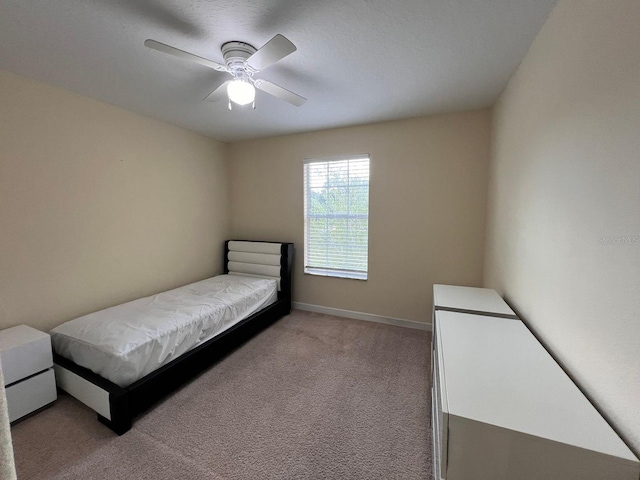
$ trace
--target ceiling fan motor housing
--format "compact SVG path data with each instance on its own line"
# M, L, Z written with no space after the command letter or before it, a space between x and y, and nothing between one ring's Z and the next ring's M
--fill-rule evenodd
M229 70L236 73L245 72L250 76L253 72L247 66L245 63L248 58L255 53L257 49L248 43L237 41L231 41L225 43L220 47L225 61L225 64Z

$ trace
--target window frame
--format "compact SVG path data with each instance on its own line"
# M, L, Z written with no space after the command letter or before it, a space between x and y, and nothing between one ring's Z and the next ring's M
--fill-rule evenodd
M369 153L364 154L344 155L330 157L314 158L305 158L303 162L303 188L304 244L304 252L303 273L310 275L339 278L354 279L354 280L367 281L369 274L369 228L370 206L370 185L371 157ZM367 234L366 253L366 270L335 269L323 267L308 267L309 244L311 237L308 207L310 186L309 185L309 176L307 173L307 165L315 163L326 163L355 160L364 160L368 161L367 205L367 213L352 214L349 212L346 214L339 214L348 219L358 217L361 219L366 215Z

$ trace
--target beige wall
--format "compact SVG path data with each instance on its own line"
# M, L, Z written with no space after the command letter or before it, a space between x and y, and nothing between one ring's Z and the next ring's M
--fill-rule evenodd
M489 149L490 112L481 111L354 127L230 144L232 235L236 238L295 241L294 301L305 303L430 323L432 283L479 285L482 279L483 251L487 172ZM303 275L303 158L369 153L371 157L369 255L369 279L365 281Z
M25 323L45 330L79 315L210 276L221 270L223 241L228 233L228 211L226 157L227 145L114 107L0 71L0 328Z
M228 237L295 241L297 249L295 301L429 323L432 283L481 284L490 118L488 110L304 134L228 145L129 112L5 72L0 74L0 328L23 323L45 330L79 315L207 277L221 270L221 243ZM370 276L367 282L302 275L303 218L302 159L353 153L371 153Z
M503 292L636 451L640 453L640 243L640 21L639 0L561 0L495 108L485 271L485 283ZM622 237L630 237L631 244L622 244Z

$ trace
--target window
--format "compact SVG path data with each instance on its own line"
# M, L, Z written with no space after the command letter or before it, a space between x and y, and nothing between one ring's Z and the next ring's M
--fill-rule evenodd
M369 201L369 155L328 159L307 159L304 163L304 188L305 254L304 273L366 280L368 269L368 223Z

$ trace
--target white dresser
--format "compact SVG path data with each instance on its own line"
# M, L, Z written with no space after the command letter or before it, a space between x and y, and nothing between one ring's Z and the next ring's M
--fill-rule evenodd
M3 370L10 423L14 422L31 413L54 402L57 398L50 335L24 325L20 325L0 331L0 361Z
M633 454L521 321L510 319L436 310L433 391L434 467L436 480L639 480L640 464Z
M515 313L495 290L486 288L482 288L458 286L434 284L433 289L433 303L434 311L438 310L453 311L467 313L486 314L493 316L518 319Z
M432 386L435 376L434 367L435 365L433 347L436 341L437 330L435 329L437 311L448 311L481 315L486 315L519 320L516 314L495 290L487 288L470 287L438 284L433 284L433 311L432 318L433 332L431 350L432 365L431 376Z

